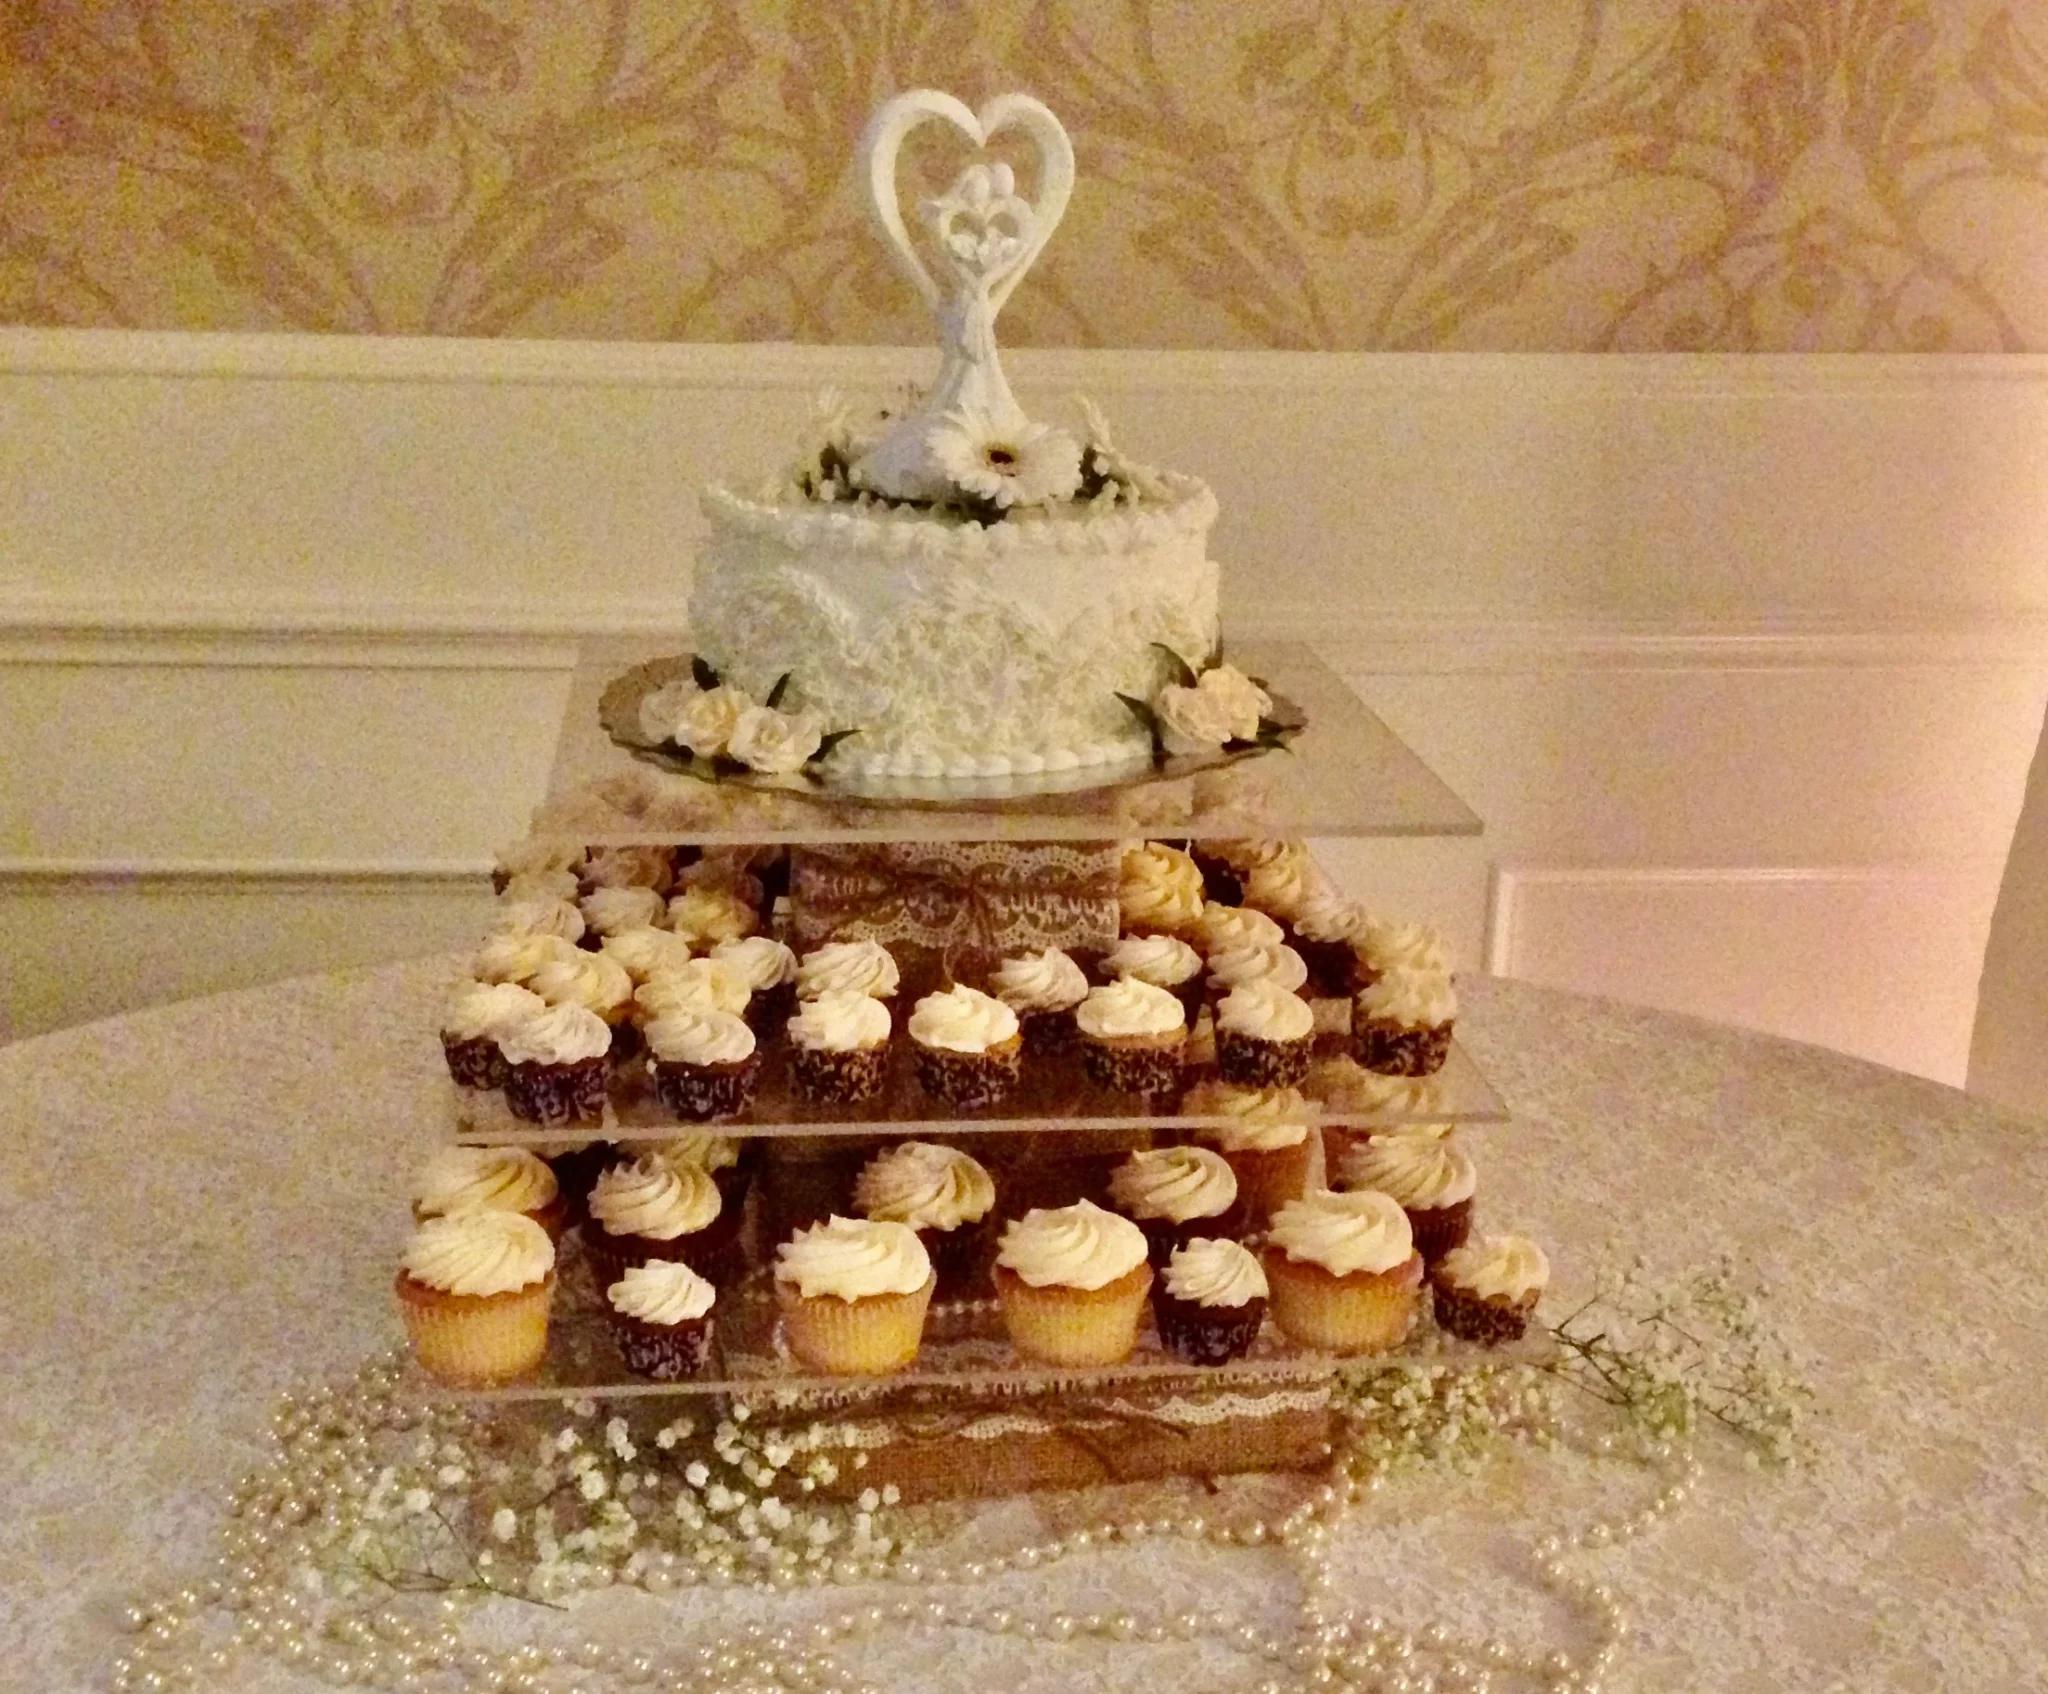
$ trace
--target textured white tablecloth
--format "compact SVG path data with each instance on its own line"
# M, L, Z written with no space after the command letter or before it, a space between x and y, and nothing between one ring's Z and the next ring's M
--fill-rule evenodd
M2021 1689L2048 1684L2048 1131L1971 1103L1950 1090L1828 1053L1653 1013L1475 980L1461 1033L1517 1111L1514 1124L1477 1135L1483 1220L1531 1229L1552 1247L1561 1299L1586 1282L1599 1245L1616 1236L1675 1269L1735 1248L1776 1283L1784 1322L1818 1362L1823 1460L1785 1478L1717 1470L1695 1505L1652 1539L1593 1556L1634 1610L1638 1627L1610 1687L1659 1691ZM125 1598L172 1583L203 1560L226 1486L257 1456L274 1394L310 1374L342 1372L396 1337L387 1286L412 1168L442 1129L434 1010L449 966L429 961L166 1007L0 1049L5 1378L0 1412L0 1688L43 1691L100 1686ZM1340 1548L1351 1591L1395 1618L1572 1647L1555 1606L1526 1580L1527 1539L1640 1495L1641 1479L1529 1454L1470 1482L1432 1475L1389 1488ZM886 1687L1241 1686L1271 1672L1208 1647L1040 1646L961 1636L940 1656L927 1636L848 1652ZM1006 1592L1089 1607L1208 1608L1281 1622L1293 1591L1279 1555L1155 1541L1004 1578ZM659 1617L700 1639L722 1619L843 1606L846 1597L698 1597ZM996 1550L1079 1508L1052 1499L990 1505L964 1534ZM581 1621L637 1631L655 1601L609 1594ZM248 1686L301 1686L260 1674Z

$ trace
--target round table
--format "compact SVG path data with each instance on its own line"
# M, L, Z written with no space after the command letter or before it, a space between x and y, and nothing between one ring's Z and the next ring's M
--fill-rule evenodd
M1770 1280L1779 1321L1814 1362L1820 1458L1783 1475L1712 1461L1697 1503L1631 1546L1587 1555L1637 1619L1610 1689L2005 1689L2036 1685L2048 1657L2048 1383L2034 1350L2048 1340L2048 1134L1941 1086L1772 1038L1506 982L1472 980L1460 1034L1513 1106L1515 1121L1476 1134L1483 1222L1538 1234L1558 1267L1551 1302L1568 1303L1610 1240L1676 1270L1733 1250ZM445 1128L434 1015L453 962L428 960L165 1006L0 1049L7 1385L0 1434L8 1507L0 1532L0 1684L43 1691L102 1686L124 1600L177 1582L204 1562L229 1484L259 1456L273 1398L308 1377L344 1373L397 1336L388 1288L411 1172ZM1337 1555L1347 1590L1396 1620L1542 1640L1568 1622L1528 1579L1527 1540L1643 1494L1643 1475L1527 1452L1470 1477L1428 1472L1389 1485L1342 1534ZM1243 1687L1272 1672L1208 1647L1066 1646L904 1634L850 1657L884 1686L1066 1688L1168 1678L1191 1689ZM1017 1601L1220 1610L1285 1626L1295 1586L1281 1554L1152 1541L1005 1578ZM994 1549L1030 1536L1073 1504L1050 1496L982 1505L955 1536ZM844 1595L697 1594L686 1607L691 1628L845 1602ZM234 1686L311 1687L270 1666L250 1665ZM585 1603L614 1614L664 1603L617 1590Z

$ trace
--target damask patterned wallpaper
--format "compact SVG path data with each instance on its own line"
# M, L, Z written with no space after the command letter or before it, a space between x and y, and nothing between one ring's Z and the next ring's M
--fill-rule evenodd
M977 6L894 0L16 0L0 6L0 320L31 324L702 340L923 341L922 315L867 233L851 191L850 145L877 98L922 83L980 99L1013 86L1039 94L1074 131L1082 178L1064 226L1003 322L1013 343L1221 348L1448 349L2022 350L2048 348L2048 0L1033 0ZM938 143L905 168L951 174Z

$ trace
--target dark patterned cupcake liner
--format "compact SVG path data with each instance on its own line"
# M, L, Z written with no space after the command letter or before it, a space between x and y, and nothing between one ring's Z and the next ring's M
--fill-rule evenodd
M890 1048L885 1045L847 1050L814 1049L792 1044L790 1051L790 1072L793 1088L800 1098L815 1104L851 1104L866 1100L880 1093L886 1080Z
M682 1262L716 1285L727 1285L745 1270L738 1214L722 1213L706 1228L667 1240L640 1236L615 1236L593 1219L582 1230L582 1241L600 1296L632 1267L656 1261Z
M627 1020L611 1025L612 1044L610 1057L616 1067L624 1066L644 1051L644 1041L640 1030Z
M1447 1058L1453 1024L1414 1029L1388 1022L1367 1019L1354 1030L1354 1045L1358 1063L1377 1074L1399 1076L1427 1076L1439 1071Z
M652 1066L657 1097L665 1108L690 1121L707 1122L739 1115L751 1104L761 1069L761 1056L758 1051L734 1064L700 1065L654 1060Z
M444 1032L440 1038L449 1073L455 1082L461 1086L485 1090L499 1089L505 1085L509 1067L494 1039L488 1036L457 1040Z
M1181 1059L1184 1043L1117 1045L1109 1041L1083 1039L1082 1050L1085 1073L1099 1087L1132 1094L1153 1095L1176 1093L1183 1085Z
M1025 1051L1035 1056L1052 1056L1072 1051L1080 1039L1073 1019L1072 1008L1061 1010L1028 1010L1017 1013Z
M940 1300L965 1299L988 1293L982 1249L985 1233L981 1220L959 1224L950 1230L920 1228L916 1232L929 1257L936 1280L934 1298Z
M1174 1251L1199 1238L1236 1239L1240 1232L1242 1207L1234 1201L1222 1214L1176 1220L1156 1218L1133 1218L1146 1237L1149 1262L1156 1268L1163 1268Z
M570 1064L543 1064L522 1061L509 1066L504 1095L511 1113L523 1121L551 1127L600 1122L605 1107L608 1058L603 1056Z
M712 1331L712 1313L673 1325L652 1325L612 1308L606 1303L612 1334L626 1366L633 1374L657 1381L675 1381L700 1373L709 1356Z
M1196 1365L1219 1366L1244 1355L1254 1343L1262 1326L1267 1300L1257 1296L1238 1307L1208 1306L1180 1299L1166 1290L1163 1278L1154 1284L1151 1298L1156 1329L1162 1347L1177 1360Z
M1000 1103L1010 1092L1021 1076L1021 1041L973 1054L929 1047L913 1042L916 1078L922 1090L962 1110L978 1110Z
M1470 1196L1446 1207L1406 1209L1416 1250L1422 1254L1426 1265L1432 1266L1445 1255L1465 1242L1469 1235L1473 1206Z
M1455 1337L1491 1347L1523 1337L1534 1300L1525 1305L1490 1300L1458 1289L1444 1281L1432 1281L1433 1309L1438 1326Z
M1357 991L1355 953L1349 941L1321 941L1298 937L1294 944L1308 971L1307 993L1328 998L1347 998Z
M583 1147L559 1151L537 1148L538 1154L554 1174L559 1191L567 1203L568 1210L565 1227L573 1227L584 1223L588 1218L587 1199L598 1175L618 1157L614 1143L595 1141Z
M752 994L744 1013L745 1020L761 1042L771 1041L780 1033L795 1009L797 997L794 983L784 983Z
M1299 1084L1308 1074L1314 1051L1314 1033L1291 1041L1269 1040L1219 1028L1217 1035L1217 1063L1221 1077L1228 1082L1255 1087L1277 1087Z

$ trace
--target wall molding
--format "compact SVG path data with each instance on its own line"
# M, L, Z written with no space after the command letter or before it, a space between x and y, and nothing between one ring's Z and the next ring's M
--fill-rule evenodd
M487 860L391 858L342 860L118 858L98 859L21 857L0 859L0 892L11 886L97 888L119 893L144 885L180 885L211 894L232 893L239 884L270 891L294 885L473 884L487 887L493 864Z

